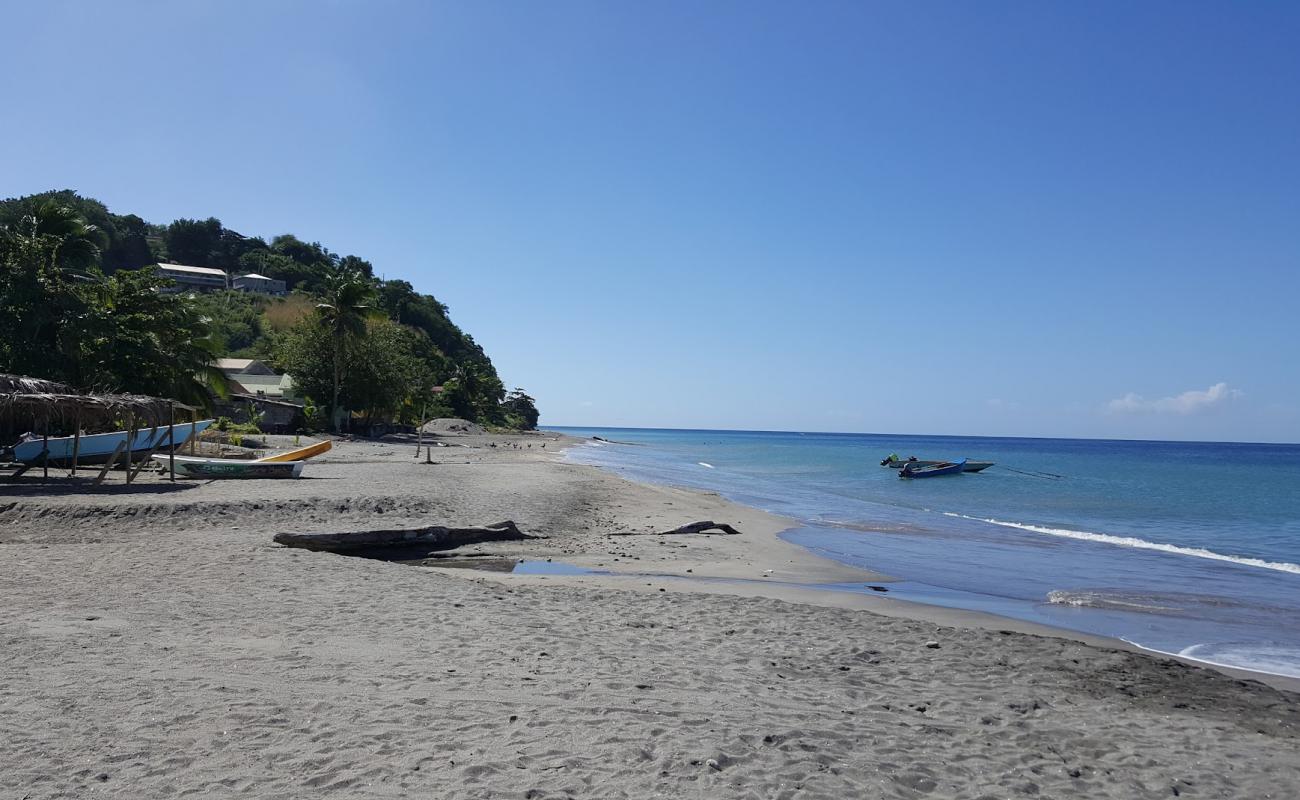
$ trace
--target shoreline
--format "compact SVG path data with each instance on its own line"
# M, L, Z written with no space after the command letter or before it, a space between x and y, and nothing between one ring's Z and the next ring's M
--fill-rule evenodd
M1118 637L1075 630L1070 628L1025 620L996 613L896 597L880 597L806 584L845 582L893 583L905 579L868 569L864 570L817 554L803 546L787 542L807 557L802 562L808 570L803 580L756 582L745 587L733 586L731 592L743 596L763 596L828 606L858 608L874 613L908 619L993 630L1012 630L1033 635L1063 638L1098 647L1106 647L1156 658L1169 658L1188 665L1216 670L1234 678L1256 680L1283 690L1300 692L1300 677L1220 664L1144 646ZM801 521L772 514L711 491L679 486L672 488L722 497L729 503L788 522L776 535L805 526ZM820 565L827 563L858 573L859 577L846 580L819 580ZM597 470L634 484L648 486L660 485L627 477L601 466L569 461L568 463ZM583 444L586 440L563 434L570 440L562 452ZM726 593L726 588L707 588L702 585L698 591ZM825 594L843 595L833 602L818 597ZM693 576L701 585L710 579L704 576Z
M1123 798L1179 792L1217 796L1288 796L1299 790L1300 696L1258 680L1060 635L1026 635L1000 619L973 628L970 613L920 605L924 619L892 615L860 604L901 607L900 601L785 586L788 599L772 599L773 582L807 574L873 582L880 577L833 563L777 537L788 521L706 493L638 483L556 457L557 438L530 436L446 437L431 467L415 460L409 441L343 441L293 481L190 481L177 488L145 475L128 490L68 484L0 488L0 594L0 706L0 796L52 797L246 792L259 796L294 796L331 789L344 796L825 797L1003 796L1014 793ZM625 569L649 575L565 577L417 566L274 546L275 532L487 524L508 518L542 539L470 545L454 553L468 560L546 560ZM704 519L735 525L741 536L610 536L615 532L655 532Z

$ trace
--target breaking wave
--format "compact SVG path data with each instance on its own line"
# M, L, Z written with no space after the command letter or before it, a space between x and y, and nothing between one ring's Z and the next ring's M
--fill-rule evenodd
M1234 642L1197 644L1176 652L1146 646L1138 642L1127 639L1122 640L1149 652L1179 657L1206 664L1292 678L1300 678L1300 648L1291 645L1265 642Z
M1112 591L1101 592L1091 591L1054 590L1047 593L1048 602L1056 605L1149 613L1172 614L1181 614L1184 610L1173 604L1161 605L1158 598L1150 595Z
M1275 562L1257 558L1228 555L1201 548L1181 546L1147 541L1139 538L1055 528L969 516L950 512L943 512L945 516L960 518L1049 535L1121 546L1176 554L1295 574L1300 574L1300 565L1287 562Z

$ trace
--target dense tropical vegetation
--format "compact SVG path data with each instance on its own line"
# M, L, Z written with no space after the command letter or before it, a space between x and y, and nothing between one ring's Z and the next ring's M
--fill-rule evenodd
M292 375L316 425L337 425L347 418L344 408L368 421L414 422L423 416L459 416L489 425L532 428L538 419L534 401L519 388L508 394L492 363L479 345L451 321L446 306L402 280L378 280L370 263L355 255L342 256L286 233L268 241L226 229L217 218L153 225L134 215L114 215L103 204L68 190L0 201L0 370L62 381L78 387L156 395L206 405L213 394L224 392L224 381L212 362L222 356L259 358ZM286 282L290 295L279 299L233 291L191 295L158 291L171 283L151 269L159 261L218 268L233 274L256 273Z

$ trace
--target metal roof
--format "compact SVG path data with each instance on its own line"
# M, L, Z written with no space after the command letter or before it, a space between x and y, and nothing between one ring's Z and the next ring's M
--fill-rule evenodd
M173 271L215 277L219 277L225 280L226 274L223 270L218 269L192 266L168 263L157 263L157 268L161 270Z
M239 371L245 369L253 363L254 359L224 358L219 358L216 363L219 369L226 370L232 370Z

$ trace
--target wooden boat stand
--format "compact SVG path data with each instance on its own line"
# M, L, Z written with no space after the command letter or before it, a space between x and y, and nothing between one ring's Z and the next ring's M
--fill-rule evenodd
M92 482L95 486L103 483L109 471L121 455L121 465L126 474L126 484L130 484L151 462L152 456L161 448L170 453L176 452L176 410L189 411L190 418L189 453L195 455L198 407L171 401L169 405L169 416L166 440L160 438L136 465L132 465L133 446L142 429L137 426L137 419L134 413L127 414L127 438L117 446ZM78 461L80 453L80 413L74 421L73 449L69 477L75 477L79 468ZM44 449L40 458L42 469L42 483L49 480L49 424L47 419L43 435ZM19 478L33 464L24 464L10 476L10 481ZM174 483L176 479L175 467L173 462L170 467L169 480Z

